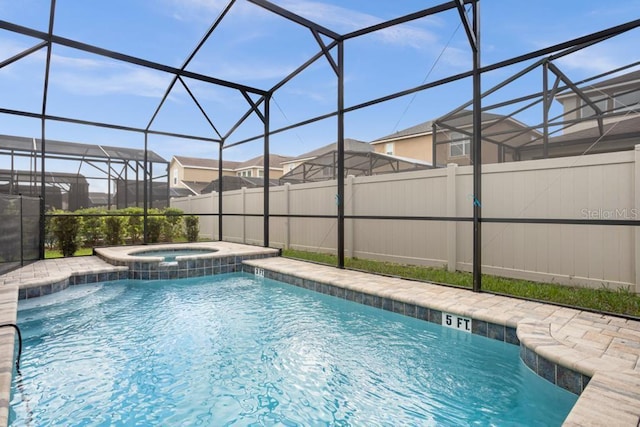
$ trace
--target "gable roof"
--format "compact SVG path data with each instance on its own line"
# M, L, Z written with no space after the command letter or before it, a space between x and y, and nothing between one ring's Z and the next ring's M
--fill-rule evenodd
M337 141L295 157L291 158L281 163L288 163L301 160L315 158L337 149ZM369 143L349 138L344 138L344 151L370 152L375 150L373 148Z
M457 113L452 117L444 120L439 120L439 119L427 121L372 141L371 144L378 144L390 140L394 140L407 137L424 134L432 134L434 121L435 122L441 121L452 127L462 127L471 126L473 123L473 112L469 110L462 110L461 112ZM484 112L481 115L482 123L484 123L497 120L504 117L504 116L497 114Z
M640 81L640 70L638 70L618 76L605 80L599 82L588 86L588 90L589 89L603 88L616 85L630 83L634 81Z
M218 159L196 158L192 157L178 156L172 156L177 161L184 167L188 167L208 169L217 169L219 163ZM241 162L223 160L222 165L224 169L235 169Z
M229 191L241 189L242 187L251 188L259 188L264 186L264 178L252 177L230 176L222 176L222 191ZM212 181L205 187L201 190L201 194L205 194L213 192L220 192L220 181L217 179ZM279 181L270 179L269 182L269 186L277 186Z
M234 169L241 169L255 167L260 167L264 166L264 155L258 156L243 162L240 162ZM288 156L284 156L276 154L270 154L269 159L270 169L281 165L282 163L291 159L292 158Z

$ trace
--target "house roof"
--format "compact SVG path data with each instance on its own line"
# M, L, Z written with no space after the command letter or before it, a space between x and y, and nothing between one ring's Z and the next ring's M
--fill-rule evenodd
M613 86L625 83L629 83L637 80L640 81L640 70L638 70L618 76L605 80L599 82L588 86L589 89L602 88Z
M182 184L196 194L202 194L202 190L209 184L209 182L203 181L182 181L181 179L181 184Z
M589 142L593 143L597 140L603 141L624 139L629 138L636 138L640 137L640 115L635 117L610 123L604 124L603 129L603 135L601 135L598 127L596 126L582 130L568 133L554 137L549 138L549 144L559 144L571 142L572 143ZM543 141L537 141L534 145L540 145Z
M264 166L264 155L258 156L243 162L240 162L234 169L241 169L255 167L260 167ZM277 154L269 154L269 160L270 168L274 168L291 159L292 158L288 156L284 156Z
M626 85L634 83L640 86L640 70L635 71L604 80L591 84L584 84L580 87L582 91L587 93L592 92L595 90L603 90L608 88L612 88L616 86ZM555 97L562 102L564 100L573 98L577 96L575 92L567 89Z
M337 149L337 142L335 142L295 157L291 158L281 163L288 163L308 159L315 158ZM354 139L348 138L344 138L344 147L345 151L369 152L374 151L373 147L368 143Z
M468 110L463 110L452 117L442 121L438 119L427 121L411 127L398 131L394 133L372 141L371 144L379 144L383 142L422 134L428 134L432 133L434 122L442 122L452 127L464 127L471 126L473 122L473 118L472 111ZM483 112L481 115L483 124L484 123L496 120L505 117L498 114Z
M209 169L217 169L219 164L218 159L196 158L192 157L178 156L173 156L174 159L178 161L181 165L185 167L189 167ZM229 161L223 160L222 165L224 169L236 169L241 162L233 161Z
M249 188L256 188L263 187L264 182L264 178L252 177L230 176L222 176L222 191L231 191L240 189L244 187ZM211 193L215 191L219 193L219 180L213 180L204 189L203 187L201 194ZM278 186L278 180L269 179L269 186Z

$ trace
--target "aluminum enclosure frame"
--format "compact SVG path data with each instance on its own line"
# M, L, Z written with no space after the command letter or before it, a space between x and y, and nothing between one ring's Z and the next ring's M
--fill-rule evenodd
M0 63L0 68L46 48L46 61L41 112L0 109L0 113L39 119L41 123L42 152L41 157L42 188L44 188L46 127L48 120L134 132L144 135L145 171L148 166L148 136L154 134L208 142L218 144L219 180L222 176L222 165L224 150L247 142L262 139L264 144L265 170L269 168L269 136L332 117L337 119L338 172L337 181L337 243L338 267L344 268L344 233L345 219L403 219L404 217L346 216L344 209L344 114L463 79L471 78L473 82L472 100L469 105L473 106L473 137L472 144L474 203L472 218L444 217L404 218L429 220L473 222L473 291L481 291L481 238L482 222L565 223L559 220L526 220L514 218L483 218L481 208L482 172L481 168L482 110L481 78L484 73L565 50L575 51L639 27L640 19L483 67L481 63L480 22L479 0L454 0L366 28L342 35L293 13L266 0L248 0L248 2L308 29L319 45L319 52L270 89L260 89L185 70L188 65L235 4L235 0L230 0L180 68L176 68L58 36L54 32L56 0L51 0L48 31L44 32L0 20L0 28L40 40L32 47ZM449 10L457 10L469 43L473 65L471 70L351 106L345 106L344 93L344 41ZM47 114L47 99L52 46L58 45L171 74L173 78L162 99L145 127L133 127L110 123L95 122ZM273 95L285 84L321 58L327 60L336 75L337 82L336 111L278 129L271 129L269 104ZM152 126L169 93L179 80L212 128L212 138L153 130ZM245 114L224 135L219 131L186 84L184 77L237 90L243 95L249 105ZM237 141L229 141L236 129L251 115L256 115L264 125L264 132L257 136ZM263 246L269 246L269 195L268 174L265 174L263 218ZM640 225L640 221L590 220L586 221L569 221L574 224ZM222 241L224 207L219 196L218 214L219 238ZM41 228L41 257L44 258L44 203L40 214ZM144 223L146 232L148 188L144 185ZM327 44L321 36L332 40ZM250 95L259 96L256 101Z

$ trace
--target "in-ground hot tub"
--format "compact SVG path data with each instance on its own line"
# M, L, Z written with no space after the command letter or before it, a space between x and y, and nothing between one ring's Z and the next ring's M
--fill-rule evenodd
M197 255L211 254L218 251L217 249L195 248L182 248L178 249L154 249L132 252L128 254L137 257L162 257L165 262L173 262L177 261L178 257L187 257Z
M100 248L95 249L95 254L112 265L125 266L129 267L129 278L145 280L172 279L195 277L240 271L243 260L275 256L279 256L279 251L275 249L237 244L226 242L200 242L196 243L147 245Z

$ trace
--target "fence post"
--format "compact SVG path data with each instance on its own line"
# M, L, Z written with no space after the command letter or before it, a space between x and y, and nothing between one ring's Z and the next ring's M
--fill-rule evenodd
M284 233L284 248L289 250L290 246L290 216L289 218L290 210L290 183L286 182L284 186L284 192L285 216L286 214L284 228L285 228Z
M215 241L216 240L217 232L217 216L213 214L210 218L212 227L211 231L212 235L211 236L211 240ZM214 214L216 213L218 206L217 207L216 191L213 191L209 194L211 194L211 207L212 205L211 213Z
M354 224L355 220L351 219L349 220L345 220L345 249L346 251L345 256L350 257L354 257L355 251L354 245L355 241L354 236ZM354 175L348 175L346 183L345 196L345 207L347 216L353 216L355 211L354 206Z
M21 266L24 266L24 233L23 222L24 218L23 201L23 196L19 194L20 218L20 252Z
M640 145L635 145L634 158L634 204L635 212L640 212ZM635 225L634 229L635 251L634 257L635 267L635 292L640 294L640 227Z
M457 217L458 215L456 203L456 177L458 164L453 163L447 164L446 193L446 213L447 217ZM446 230L447 228L447 270L451 272L456 271L457 257L457 221L447 221Z
M241 239L242 243L246 243L246 187L242 187L241 190L241 206L242 218L241 235Z

